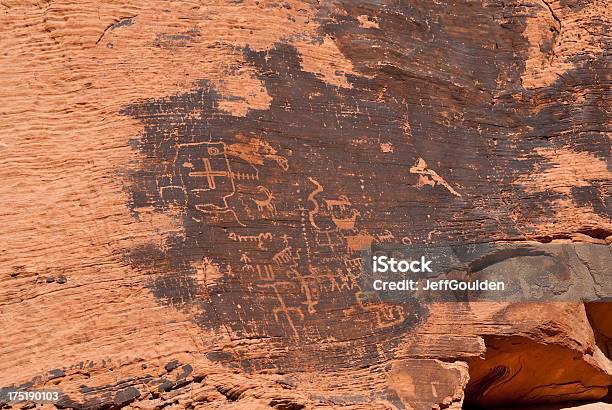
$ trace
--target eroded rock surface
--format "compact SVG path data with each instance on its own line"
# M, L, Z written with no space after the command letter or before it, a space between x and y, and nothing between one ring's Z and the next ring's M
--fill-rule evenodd
M295 1L133 2L3 0L0 4L0 97L0 175L5 183L0 188L0 387L62 390L58 408L265 408L442 409L594 401L605 407L612 378L610 359L611 303L549 302L428 303L371 299L360 287L361 250L373 244L580 243L559 271L588 284L604 298L611 274L607 260L612 242L610 140L611 7L608 1ZM531 256L511 255L512 263L533 264Z

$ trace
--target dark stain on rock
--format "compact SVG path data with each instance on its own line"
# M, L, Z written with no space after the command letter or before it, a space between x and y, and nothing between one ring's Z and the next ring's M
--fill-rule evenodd
M179 378L174 384L174 389L179 389L191 383L191 380L186 379L182 378Z
M117 407L121 408L131 403L135 400L140 396L140 391L134 387L129 387L122 390L117 393L114 399L114 403Z
M184 379L188 377L193 371L193 367L189 364L183 365L181 373L177 376L177 379Z
M134 24L133 19L133 17L126 17L128 18L123 18L111 26L111 29L117 29L122 27L126 27L130 26Z
M168 49L186 47L192 42L193 42L200 33L199 29L194 28L183 32L175 34L160 33L156 34L156 38L153 44L156 47Z
M171 372L179 366L179 364L178 360L175 359L166 364L164 367L166 371L166 372L170 373Z
M575 204L579 207L592 208L597 214L606 215L612 208L612 195L604 195L605 189L601 189L604 187L590 186L582 186L580 187L572 187L571 192L571 196Z
M271 367L304 369L304 363L317 363L318 368L372 363L393 357L393 347L428 317L428 307L412 299L394 305L362 297L358 283L361 272L360 249L372 243L464 243L523 238L532 225L551 217L555 193L544 193L537 198L512 183L520 176L531 173L542 158L532 154L536 148L562 147L571 139L576 147L602 156L606 146L586 124L604 118L603 97L594 96L589 109L577 113L552 100L571 98L571 89L594 80L598 73L582 71L543 90L523 90L520 80L529 43L522 35L526 18L507 13L514 5L495 2L462 4L460 13L448 13L455 3L336 1L320 6L321 37L330 36L360 74L346 76L351 88L334 86L302 68L300 50L282 42L263 52L244 47L243 59L257 74L272 99L269 109L251 110L243 117L233 116L218 107L223 98L207 79L200 80L191 92L142 102L124 108L121 113L141 120L144 129L135 147L141 159L129 176L130 208L136 218L143 207L178 217L184 232L167 238L163 248L151 244L125 253L134 268L153 273L149 288L160 301L180 309L198 308L198 325L208 329L227 328L236 339L267 337L274 346L300 345L300 352L291 351L284 356L251 360L254 369ZM198 33L158 36L156 46L182 46ZM360 27L356 18L365 11L375 12L380 31ZM320 351L321 334L345 344ZM551 102L534 112L534 100ZM382 354L375 345L382 340L387 350ZM596 61L594 70L602 70L604 61ZM576 134L567 134L571 123Z
M232 354L228 352L220 351L212 351L206 354L208 359L214 362L229 362L234 360L234 358Z
M398 144L397 153L411 159L385 164L405 181L413 179L406 169L416 161L402 129L407 106L376 102L373 94L382 91L383 85L356 78L353 91L342 91L301 70L298 50L291 46L279 44L267 53L244 49L244 58L257 69L274 100L270 110L252 111L245 117L233 117L218 109L219 93L204 79L195 92L128 107L124 112L141 120L146 126L138 149L149 159L132 176L130 207L134 211L147 206L161 212L177 209L181 216L186 235L169 237L163 250L151 245L131 251L126 257L137 269L147 269L158 272L150 287L159 299L177 307L199 305L202 313L197 320L205 327L227 325L240 337L272 337L280 340L303 339L327 332L347 341L357 337L352 326L339 326L336 320L326 319L326 312L345 306L347 319L366 322L370 330L364 333L373 354L380 333L389 333L421 323L427 309L409 304L392 313L382 304L359 305L355 300L358 290L360 243L402 224L390 222L384 229L367 225L378 224L371 201L378 193L365 191L360 186L386 186L391 197L399 197L382 174L375 173L376 163L367 164L372 157L385 162L378 142L383 134ZM223 276L205 288L200 285L205 271L218 271ZM287 123L285 130L261 130L264 123ZM411 225L406 208L398 208L398 221ZM347 169L338 174L328 172L335 169L339 158L345 158ZM259 320L249 323L234 319L245 314ZM434 194L452 200L444 190L435 190ZM404 182L404 191L418 191ZM310 314L322 320L305 320ZM366 146L353 141L362 138Z
M13 266L10 276L13 278L17 277L21 274L26 273L26 267L23 265Z
M164 380L163 382L159 384L158 388L159 392L161 392L162 393L171 391L173 389L174 383L168 380Z
M60 369L54 369L49 372L49 378L47 379L52 380L58 378L64 377L65 376L65 372Z
M279 410L300 410L306 408L305 404L295 402L294 400L286 398L280 398L278 399L274 399L269 402L269 407Z

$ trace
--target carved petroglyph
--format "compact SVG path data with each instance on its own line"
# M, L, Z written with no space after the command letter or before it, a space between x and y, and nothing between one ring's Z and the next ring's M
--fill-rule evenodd
M306 182L313 185L313 189L298 198L298 203L309 202L306 207L300 206L299 240L285 233L276 238L269 232L253 232L251 228L226 231L227 238L232 242L249 246L248 252L239 249L239 264L233 268L242 275L252 279L253 286L259 289L269 289L275 305L269 309L273 319L296 338L303 336L305 315L317 315L321 298L340 293L349 295L361 290L359 283L362 267L362 260L355 255L374 241L391 242L395 237L388 229L375 236L355 228L360 214L347 195L323 196L324 188L314 177L307 177ZM222 142L210 142L178 146L181 174L181 183L171 187L184 193L189 205L202 212L211 213L232 212L239 223L238 216L246 221L254 220L258 214L266 220L275 218L278 214L273 193L265 184L257 168L267 160L274 161L284 172L287 163L266 142L246 137L229 146ZM203 286L225 274L227 278L233 277L232 266L222 269L208 260L203 269L198 267L198 282ZM400 317L397 309L370 308L376 323L390 326ZM303 248L306 258L299 257ZM299 250L296 244L303 244Z
M325 198L324 200L327 209L331 214L331 219L338 229L345 230L349 230L354 229L357 217L361 213L355 209L349 209L352 205L350 200L345 195L341 195L336 199L329 199Z
M324 201L326 205L326 206L329 210L333 210L334 206L340 208L340 210L345 211L347 207L351 206L351 202L349 200L345 195L341 195L338 199L329 199L325 198Z
M315 196L323 191L323 187L314 179L308 176L308 180L315 185L316 189L311 192L308 196L307 199L314 205L314 209L308 211L308 216L310 224L316 229L319 230L319 226L315 223L314 216L318 213L320 208L317 200L315 200Z
M255 269L257 272L260 279L265 280L274 280L275 278L275 274L273 266L269 264L265 264L261 265L257 264L259 265L255 265Z
M293 250L291 246L287 246L273 256L272 259L277 265L288 264L295 262L293 252Z
M353 290L361 290L361 286L360 286L358 281L359 273L354 273L349 270L344 275L342 271L338 271L338 276L341 282L340 289L344 289L352 291Z
M319 293L316 287L311 288L310 284L303 280L302 284L301 289L304 293L305 298L305 302L301 303L305 305L309 314L313 314L316 313L316 307L318 303Z
M240 259L241 262L245 264L250 264L252 261L250 257L245 253L242 253Z
M355 269L360 270L362 267L362 259L360 258L345 258L347 259L343 259L343 262L348 269Z
M300 207L299 210L300 214L301 234L303 240L306 253L307 265L310 267L312 264L311 253L311 249L308 237L306 225L306 215L307 209Z
M370 300L369 293L358 291L355 296L356 296L357 306L345 310L345 314L352 314L359 313L359 311L368 311L374 313L378 328L388 328L402 323L407 317L406 309L401 305L389 305Z
M184 160L180 167L182 180L187 187L190 199L194 200L201 210L229 210L227 199L235 194L234 178L225 150L225 144L221 142L214 143L206 142L194 144L183 144L178 146L179 154Z
M347 250L349 253L354 252L359 252L365 249L370 247L374 239L374 237L368 234L360 234L356 235L346 236L347 244Z
M376 311L376 315L379 323L381 327L388 327L400 324L406 319L406 313L404 307L400 305L382 305L380 309Z
M228 233L228 238L233 241L240 242L255 242L260 250L268 250L267 246L265 241L273 241L273 235L269 232L260 233L256 235L241 235L234 232Z
M227 147L227 152L229 156L237 157L253 165L263 165L265 160L270 160L276 162L279 167L284 171L287 171L289 167L287 158L277 154L279 152L268 143L258 138L249 137L239 133L236 138L239 142L232 144Z
M206 287L217 279L223 276L219 264L214 262L211 258L204 257L201 262L196 268L195 279L201 286Z
M331 307L342 316L342 309L354 304L355 292L360 290L361 261L359 252L374 241L393 241L392 227L378 224L370 204L378 198L359 168L330 174L323 154L313 158L301 143L307 140L309 129L295 129L297 145L289 135L279 140L277 132L252 121L251 114L239 118L219 112L217 96L205 85L201 90L187 95L183 100L196 105L177 132L175 117L164 119L163 128L147 146L144 157L156 159L156 168L149 170L150 163L143 164L143 181L148 182L151 174L163 188L161 212L168 212L167 202L174 198L184 204L185 236L168 242L168 247L180 262L189 261L187 267L160 269L159 280L151 286L160 296L185 289L176 305L197 312L196 320L204 326L217 325L208 318L216 315L226 325L230 336L239 338L246 333L264 334L266 330L282 339L308 340L321 331L319 318L325 317ZM372 107L354 104L348 99L338 105L339 111L320 121L344 127L352 122L349 117L367 118ZM354 315L372 331L378 322L394 318L387 311L375 313L362 309ZM207 272L206 281L174 285L177 270L187 270L192 267L200 274ZM148 184L134 184L134 197L141 203L158 194L149 192ZM327 98L325 88L312 90L313 99ZM344 329L337 331L331 323L329 332L332 337L346 337ZM395 152L384 153L386 157L400 154L402 147L392 136ZM202 257L208 257L219 267L207 266L197 266ZM374 155L382 155L377 144L363 146ZM232 212L240 226L217 214ZM147 128L145 138L153 139L152 130L159 126L156 122ZM200 297L204 286L211 297L204 304ZM289 172L289 159L300 165L300 169ZM384 114L391 118L402 113L390 110ZM336 177L346 178L342 185L337 184ZM366 132L366 142L373 136ZM260 131L266 138L255 136ZM196 216L198 224L190 221ZM167 115L164 110L157 117ZM352 168L358 165L348 161Z
M332 220L337 227L342 230L350 230L355 228L357 218L361 213L357 210L353 209L350 217L344 218L338 218L332 214Z
M261 177L256 166L263 165L265 160L273 161L285 172L288 168L288 161L266 142L256 138L241 136L236 143L229 145L222 141L214 141L178 144L174 161L180 178L173 178L171 174L166 177L172 184L163 181L158 183L160 196L167 204L174 203L183 207L195 209L206 214L220 214L229 213L241 226L246 227L245 221L255 218L255 208L247 204L253 204L264 218L274 218L277 212L273 193L265 186L261 184L254 186L253 182L259 182ZM202 219L194 218L197 222Z
M440 185L447 189L453 196L461 197L461 195L455 190L436 172L428 168L426 162L421 158L419 158L414 166L409 169L410 173L419 175L419 179L416 186L420 188L426 185L434 187L435 186Z
M376 238L379 243L391 243L395 241L395 237L392 232L388 231L390 230L385 229L384 233L376 235Z
M253 198L253 200L257 206L258 210L266 217L276 217L276 207L272 201L274 199L273 195L269 189L261 185L257 187L259 193L264 194L264 199Z
M188 176L195 177L205 177L208 184L208 188L201 188L206 189L212 190L216 189L216 185L215 180L216 177L226 177L226 178L230 176L230 172L226 171L216 171L212 170L211 163L209 158L201 158L204 165L204 171L198 172L190 172ZM189 166L186 163L185 166Z
M235 172L231 167L226 152L226 145L222 142L204 142L200 143L189 143L177 145L177 156L175 161L178 167L180 178L182 185L167 185L160 188L163 199L168 197L163 195L166 190L179 191L186 195L186 205L205 214L217 214L230 213L240 225L245 226L240 220L234 209L228 203L228 199L236 194L235 180L250 179L258 179L257 171L249 173L243 172Z
M293 319L293 315L300 320L304 320L305 317L302 311L301 307L288 307L285 302L285 301L279 292L276 284L268 284L261 286L264 287L271 288L274 292L274 294L278 302L279 307L273 309L272 311L276 321L281 324L279 314L284 316L295 338L299 340L300 335L296 326Z
M344 238L335 230L326 230L324 231L319 231L314 233L317 245L323 249L328 250L334 254L341 250L344 245Z

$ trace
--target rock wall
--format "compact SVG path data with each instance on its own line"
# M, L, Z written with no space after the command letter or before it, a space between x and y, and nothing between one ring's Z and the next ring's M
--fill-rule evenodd
M582 243L593 257L568 262L567 272L583 272L595 284L609 284L611 235L611 3L597 0L457 1L265 1L1 0L0 9L0 351L0 387L61 390L61 399L49 408L398 409L469 408L590 401L609 406L612 305L608 303L555 302L393 303L367 298L359 284L361 250L373 244Z

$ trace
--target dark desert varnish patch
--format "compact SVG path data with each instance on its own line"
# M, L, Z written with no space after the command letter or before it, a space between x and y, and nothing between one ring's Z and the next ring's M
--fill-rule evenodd
M315 354L316 346L307 343L325 335L373 350L363 355L369 362L377 357L375 342L381 338L390 339L422 321L426 315L426 308L413 301L397 306L388 306L361 295L357 281L360 270L360 247L390 232L387 228L368 227L368 221L377 211L372 201L379 193L367 192L364 185L384 177L375 173L376 163L368 164L368 158L384 158L378 143L354 144L355 137L370 133L405 138L398 123L405 117L405 107L370 101L371 91L362 84L362 89L340 90L300 70L297 49L280 44L267 54L244 49L245 59L257 67L274 99L270 110L249 112L246 117L235 117L218 109L220 96L207 81L201 81L198 91L127 108L125 113L136 116L146 125L138 148L143 155L142 168L132 173L131 208L137 217L138 208L152 207L161 212L179 213L185 233L168 238L163 249L153 245L129 251L127 258L134 266L156 273L150 288L159 299L178 308L199 307L198 322L205 327L227 326L237 338L265 337L283 344L301 342ZM404 164L388 164L408 179L412 177L405 167L413 161ZM342 324L328 312L338 311L353 325ZM264 124L286 124L283 130L264 129ZM381 117L372 132L371 112ZM407 148L399 148L400 153L409 156ZM305 104L316 108L315 112L306 109ZM347 355L345 363L355 360Z
M337 86L302 68L299 48L282 42L264 52L244 47L243 58L256 73L272 99L268 109L249 110L244 116L234 116L220 108L221 94L205 78L190 92L127 106L122 113L139 119L145 128L135 147L141 157L137 168L129 175L130 207L136 218L140 207L179 216L185 232L167 238L163 248L156 245L130 250L125 256L136 267L154 274L149 287L159 300L180 309L198 308L197 322L205 328L226 328L234 338L269 338L272 344L300 346L302 352L241 363L246 367L303 367L307 363L338 368L359 363L367 365L393 356L393 346L427 317L428 308L413 300L388 305L361 293L358 284L360 249L374 242L457 243L524 239L543 220L554 218L555 204L564 194L544 189L535 194L512 182L531 173L543 157L533 153L536 148L563 147L572 137L575 146L601 158L606 147L598 142L585 145L579 141L599 141L586 124L574 121L585 113L572 112L556 98L570 98L572 89L592 81L605 62L595 60L589 71L577 67L569 80L560 80L545 89L524 90L519 79L528 45L521 33L525 26L525 16L508 17L500 5L464 7L460 13L446 14L447 5L412 3L375 9L379 30L360 27L357 17L371 8L365 2L337 3L320 11L321 37L330 36L361 75L347 75L348 87ZM596 97L588 115L601 119L605 111ZM327 338L342 342L323 351L318 342ZM576 200L582 203L585 196L600 192L581 190Z

